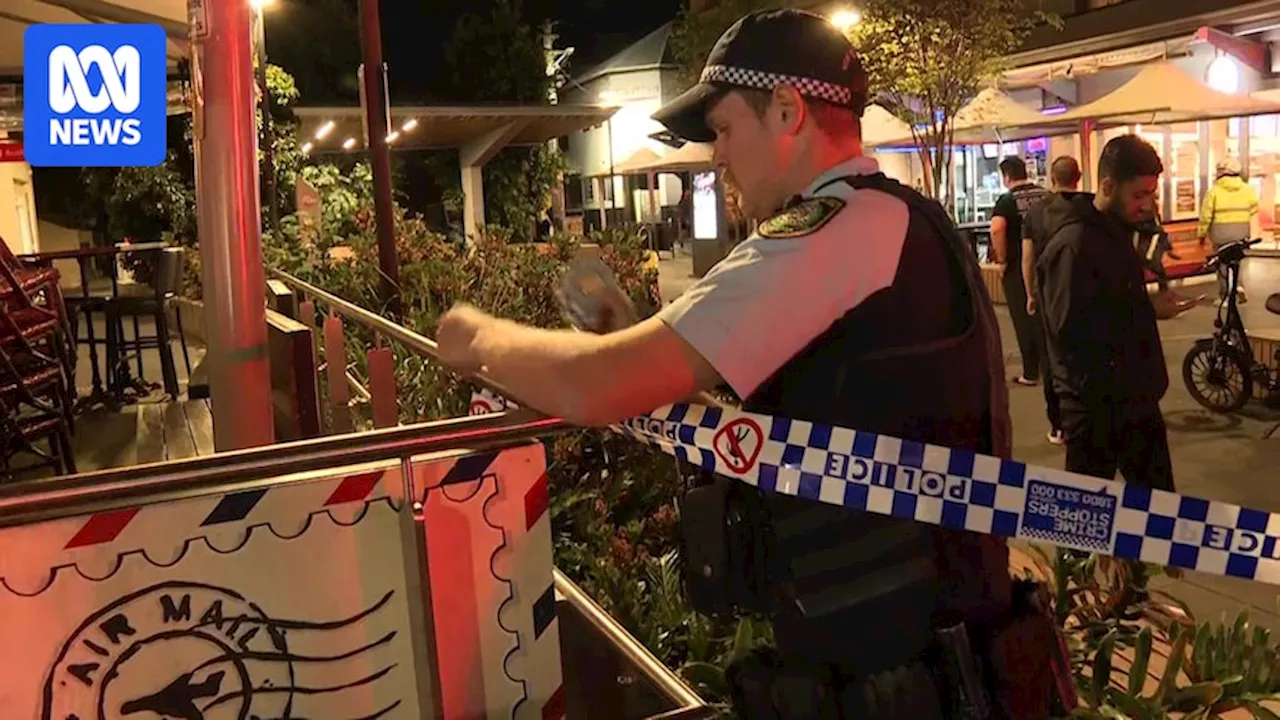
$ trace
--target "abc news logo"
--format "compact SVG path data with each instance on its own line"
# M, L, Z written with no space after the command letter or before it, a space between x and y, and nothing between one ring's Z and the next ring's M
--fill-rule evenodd
M153 24L34 24L24 31L23 65L24 71L24 151L28 162L35 167L135 167L160 165L167 155L167 93L168 39L163 28Z
M62 117L76 112L97 116L113 108L119 115L130 115L136 112L141 104L141 55L136 47L129 45L119 46L113 54L101 45L91 45L77 52L67 45L59 45L49 53L49 107L56 116L49 119L49 140L51 145L115 145L136 146L142 141L141 120L133 117ZM96 68L102 77L100 88L95 93L90 87L88 76L91 68Z

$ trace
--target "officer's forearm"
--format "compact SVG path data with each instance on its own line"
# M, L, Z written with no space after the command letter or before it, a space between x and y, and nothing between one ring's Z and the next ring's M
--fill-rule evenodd
M472 346L480 363L494 380L510 389L516 400L543 412L561 417L573 424L585 426L604 426L686 397L697 389L693 372L669 355L681 352L678 347L666 347L669 338L654 337L654 324L648 323L605 335L568 331L531 328L503 320L494 320L479 329Z
M477 359L491 378L510 390L519 402L535 409L576 423L578 419L579 389L584 383L582 377L574 377L574 369L581 357L589 353L599 337L589 333L535 329L504 320L495 320L478 329L472 344Z

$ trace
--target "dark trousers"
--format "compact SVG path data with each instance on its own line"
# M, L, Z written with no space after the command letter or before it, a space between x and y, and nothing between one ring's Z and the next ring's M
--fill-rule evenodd
M1041 365L1041 339L1036 327L1038 323L1026 312L1027 296L1021 273L1015 270L1005 272L1002 278L1002 284L1013 324L1022 360L1022 376L1030 380L1035 380L1040 377Z
M1062 416L1060 400L1053 386L1051 364L1048 352L1042 352L1042 385L1046 407L1046 413L1051 430L1062 430ZM1042 321L1039 321L1039 312L1037 314L1035 326L1039 329L1041 341L1046 337L1046 329Z
M1110 480L1119 472L1126 483L1173 491L1174 485L1166 425L1156 403L1127 403L1103 404L1083 403L1073 399L1063 399L1061 410L1066 443L1066 470Z

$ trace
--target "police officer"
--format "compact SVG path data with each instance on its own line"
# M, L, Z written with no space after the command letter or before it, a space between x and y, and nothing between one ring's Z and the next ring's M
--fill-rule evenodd
M769 218L684 295L638 325L607 334L534 329L457 305L442 318L437 336L442 359L463 371L482 369L530 405L579 425L603 426L727 383L749 411L817 422L1002 456L1010 452L1009 421L998 329L975 262L939 205L884 177L860 146L860 121L867 99L867 78L849 41L819 15L793 10L751 12L726 31L712 50L698 84L653 116L680 137L714 144L714 163L740 190L746 216ZM734 528L750 530L716 555L748 558L732 568L725 603L702 611L764 610L773 622L777 648L755 653L730 669L735 707L742 718L837 718L926 720L958 716L1028 719L1048 717L1052 628L1016 612L1005 545L987 537L755 491L729 482L740 503L732 510L682 505L685 527L735 517ZM723 531L716 528L685 542L686 550L701 551ZM953 642L940 647L941 628Z

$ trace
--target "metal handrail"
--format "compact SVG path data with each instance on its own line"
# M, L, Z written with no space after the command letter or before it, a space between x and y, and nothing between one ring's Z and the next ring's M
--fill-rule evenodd
M268 273L288 286L324 302L339 314L367 328L372 329L398 341L410 350L440 362L440 358L437 343L429 338L390 321L358 305L332 294L278 269L268 269ZM522 407L529 407L514 393L482 372L470 374L467 379L488 388L502 397L513 401ZM690 398L691 402L711 406L724 406L723 402L706 392L700 392Z
M492 450L535 439L563 427L563 422L523 410L505 413L440 420L361 433L332 436L216 454L184 460L135 466L0 486L0 528L96 512L141 503L152 503L218 493L223 494L296 482L285 477L299 473L449 450Z
M435 341L309 283L277 269L268 269L269 274L292 288L303 292L308 296L322 301L337 313L385 336L394 339L415 353L440 361L438 346ZM501 396L527 407L512 391L483 373L477 372L467 378L486 387Z
M553 569L554 586L557 594L576 609L591 626L603 635L625 656L632 661L645 678L666 695L683 706L680 711L696 708L707 708L705 701L679 680L677 676L654 656L651 651L627 632L591 598L558 569Z

